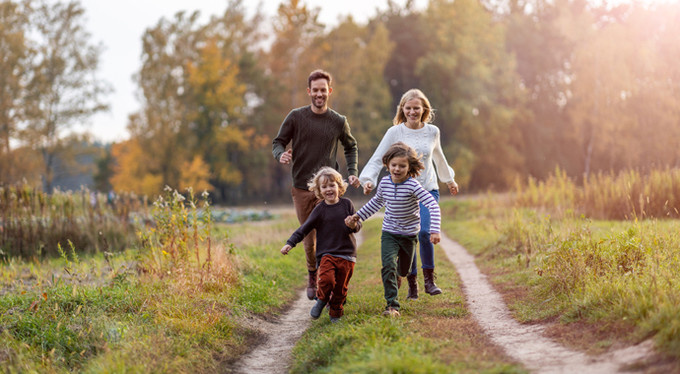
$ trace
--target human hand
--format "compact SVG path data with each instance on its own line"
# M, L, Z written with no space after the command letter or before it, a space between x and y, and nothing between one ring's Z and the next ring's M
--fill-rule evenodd
M366 182L363 187L363 193L366 195L370 194L370 193L373 189L374 186L373 186L372 182Z
M440 233L431 233L430 236L430 240L432 244L438 244L440 241L441 240Z
M290 164L290 163L292 160L292 149L289 149L282 154L281 155L279 161L282 164Z
M360 183L359 178L353 175L350 175L348 178L348 183L352 186L356 188L358 188L360 187Z
M348 216L345 218L345 222L346 226L352 229L355 229L360 218L357 214L355 214L353 215Z
M283 255L287 255L288 253L292 248L293 247L287 244L282 247L281 252Z
M452 195L457 195L458 191L459 193L459 188L458 184L454 181L447 183L447 186L449 190Z

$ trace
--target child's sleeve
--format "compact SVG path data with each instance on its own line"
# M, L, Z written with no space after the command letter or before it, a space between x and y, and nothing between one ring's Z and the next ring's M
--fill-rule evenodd
M430 229L430 233L440 233L441 223L441 211L439 206L437 202L431 194L426 190L419 183L415 183L415 194L421 203L429 209L431 225Z
M384 200L381 185L379 185L375 195L361 208L359 210L357 213L362 220L366 220L381 209L384 205Z
M312 230L316 228L317 222L320 215L320 205L317 205L312 212L308 218L291 236L286 243L293 247L294 247L304 239Z

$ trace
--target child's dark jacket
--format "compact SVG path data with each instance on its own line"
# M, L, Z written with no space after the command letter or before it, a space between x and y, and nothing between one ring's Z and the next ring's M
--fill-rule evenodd
M351 229L345 225L345 217L355 214L355 209L351 200L341 197L338 203L329 206L325 201L321 201L314 209L308 218L291 236L286 242L293 247L302 240L311 230L316 229L317 246L316 253L317 265L323 256L327 254L338 256L351 257L357 257L357 248L354 233L361 229L361 222L358 223L356 229Z

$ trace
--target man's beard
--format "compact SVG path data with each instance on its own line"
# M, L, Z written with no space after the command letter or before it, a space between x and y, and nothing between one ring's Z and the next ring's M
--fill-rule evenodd
M324 107L327 102L327 101L325 98L319 99L314 98L316 99L312 99L312 105L316 106L315 107L320 109ZM321 102L321 104L317 104L317 100L320 100Z

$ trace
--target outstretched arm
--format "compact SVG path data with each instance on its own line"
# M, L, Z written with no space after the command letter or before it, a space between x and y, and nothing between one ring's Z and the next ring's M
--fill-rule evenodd
M285 244L280 251L283 255L287 255L288 253L293 247L288 244Z

